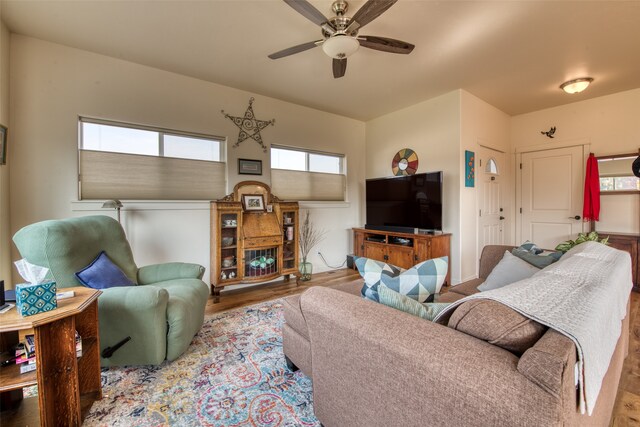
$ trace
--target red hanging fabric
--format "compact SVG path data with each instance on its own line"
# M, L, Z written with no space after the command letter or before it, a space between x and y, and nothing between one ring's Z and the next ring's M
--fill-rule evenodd
M593 153L591 153L587 161L584 192L583 221L599 221L600 201L600 189L598 163Z

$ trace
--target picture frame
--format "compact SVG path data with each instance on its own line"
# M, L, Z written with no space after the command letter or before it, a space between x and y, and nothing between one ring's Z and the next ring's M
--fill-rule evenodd
M465 187L471 187L471 188L475 187L475 154L473 151L465 150Z
M7 152L7 134L8 128L2 125L0 125L0 165L4 165L6 164Z
M242 197L242 203L244 211L251 212L265 212L265 206L264 199L263 195L259 194L243 194Z
M246 159L242 159L238 158L238 174L251 175L262 175L262 160Z

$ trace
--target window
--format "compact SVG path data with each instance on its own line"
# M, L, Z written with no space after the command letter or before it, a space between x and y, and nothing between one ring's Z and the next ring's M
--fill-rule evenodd
M339 154L320 153L298 149L284 148L273 146L271 149L271 169L280 169L295 170L311 172L319 172L337 174L343 174L343 164L344 156Z
M80 118L79 125L80 146L79 165L80 174L79 179L80 199L115 199L188 200L209 200L224 196L226 189L226 165L223 161L224 138L208 136L85 118Z
M496 175L498 175L498 169L496 161L492 158L488 158L490 159L487 161L486 170L485 168L486 173Z
M633 176L620 176L616 177L600 177L600 191L606 192L611 191L640 191L640 178Z
M635 155L632 156L624 156L608 158L598 158L598 166L600 178L600 192L619 192L640 191L640 178L634 176L632 172L632 164L636 157Z
M271 146L271 171L272 191L279 197L285 199L312 201L344 201L346 184L345 167L345 157L341 154L325 153L287 147Z

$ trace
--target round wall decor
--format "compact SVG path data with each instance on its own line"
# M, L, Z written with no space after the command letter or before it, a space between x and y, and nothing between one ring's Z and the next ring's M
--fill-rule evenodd
M416 153L410 149L406 148L398 151L395 155L392 161L392 171L395 176L402 176L411 175L415 174L418 168L418 157Z
M635 176L640 178L640 156L638 156L634 161L632 165L632 171Z

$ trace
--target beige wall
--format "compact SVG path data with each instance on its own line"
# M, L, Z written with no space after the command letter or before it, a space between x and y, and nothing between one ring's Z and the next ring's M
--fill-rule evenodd
M4 279L8 286L11 281L11 267L10 244L9 189L9 171L10 161L5 165L0 165L0 279ZM0 124L9 127L9 56L10 34L6 26L2 20L2 4L0 1Z
M502 205L505 210L503 214L507 219L503 225L504 243L511 243L510 224L513 210L512 205L513 194L511 184L511 172L509 150L509 124L510 116L462 89L461 94L461 112L459 165L461 165L460 200L461 281L465 281L477 277L479 256L478 249L479 211L481 202L479 194L479 182L481 178L478 159L478 153L488 147L503 153L502 158L506 164L499 164ZM465 150L473 151L476 155L476 174L475 187L471 188L465 187L464 173Z
M419 161L418 173L437 171L444 171L443 196L443 230L452 234L451 260L450 265L453 283L460 283L460 270L461 255L460 234L460 160L460 91L454 91L449 93L392 113L367 122L366 127L366 178L392 177L391 161L397 151L403 148L410 148L417 153ZM362 222L366 221L363 213Z
M329 263L340 264L351 251L350 227L360 225L361 188L364 177L364 152L365 126L362 122L168 72L14 34L11 40L11 116L12 138L16 142L12 153L11 184L11 233L23 226L40 220L106 212L100 209L101 203L77 202L77 121L79 115L228 137L228 188L245 179L256 179L269 183L269 158L255 142L247 140L238 148L230 148L237 139L238 128L221 114L222 109L233 115L243 115L251 95L256 98L253 106L257 119L276 119L276 124L261 131L266 143L296 146L347 154L348 203L308 204L319 227L328 229L327 239L319 246ZM123 222L138 265L168 261L187 261L199 263L209 268L209 213L207 203L125 203ZM262 159L265 174L259 177L237 175L237 158ZM313 250L311 259L317 272L326 269Z
M512 117L510 137L514 150L532 147L543 149L574 142L591 144L589 150L597 156L637 152L640 147L640 88L632 90ZM640 195L608 195L601 197L601 218L596 230L640 233ZM557 126L554 140L540 134L540 130L547 130L552 126Z
M251 96L255 97L254 109L258 119L276 119L276 126L263 130L265 142L346 153L348 170L348 203L302 204L303 209L310 208L317 225L329 232L318 248L332 265L339 266L351 249L351 227L364 225L364 178L391 176L391 158L400 148L413 148L420 158L419 172L444 170L444 230L452 233L452 279L455 284L477 275L478 188L464 188L464 150L478 151L482 145L506 152L505 215L510 223L505 226L505 242L514 244L515 192L514 152L525 147L545 148L574 141L588 141L594 154L602 155L636 151L640 145L640 89L512 117L461 89L378 118L365 123L211 83L18 35L10 35L2 24L0 66L0 120L11 125L11 197L8 205L8 166L0 167L1 210L0 231L0 274L5 274L17 252L8 257L9 237L22 226L39 220L107 212L100 209L101 202L77 202L77 116L81 115L228 137L228 189L241 180L255 178L237 175L237 158L262 159L265 174L257 179L269 183L269 157L253 141L245 141L238 149L231 148L237 137L237 128L220 113L221 108L233 115L243 115ZM174 260L198 262L208 267L208 207L206 203L126 202L123 221L139 265ZM640 196L609 196L603 197L600 230L640 232ZM556 138L552 140L540 135L540 130L557 126ZM327 269L313 250L311 256L317 272Z

